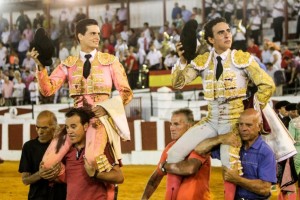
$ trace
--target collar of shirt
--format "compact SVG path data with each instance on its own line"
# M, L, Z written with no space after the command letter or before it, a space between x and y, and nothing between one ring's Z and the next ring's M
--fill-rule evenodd
M88 53L81 51L80 50L80 55L79 55L81 60L82 60L84 63L86 59L85 56L87 54L91 54L91 58L88 60L93 61L94 59L97 51L95 48L94 50Z
M284 116L280 113L277 114L282 118L284 118Z
M253 143L249 149L251 148L255 149L259 149L261 145L263 140L260 134L254 143Z
M226 51L219 55L214 51L214 63L217 63L217 58L216 60L217 56L220 56L222 59L222 64L223 64L225 60L226 60L229 53L229 49L227 50Z

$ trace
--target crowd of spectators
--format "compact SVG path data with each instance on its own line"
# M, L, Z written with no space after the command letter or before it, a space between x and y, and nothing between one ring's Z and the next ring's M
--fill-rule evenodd
M283 12L283 0L275 0L272 11L267 9L267 0L252 0L247 4L246 21L243 21L243 1L233 0L222 1L218 0L206 0L204 9L195 7L190 10L184 5L174 4L171 15L172 21L167 21L160 27L152 27L150 21L142 23L140 28L134 28L128 27L127 18L127 10L124 6L124 3L120 3L120 8L111 9L109 4L105 4L105 11L99 16L101 31L101 42L99 46L100 51L116 55L125 68L132 89L148 87L148 82L141 83L141 75L146 77L149 70L170 70L178 58L176 53L175 44L180 41L180 33L185 23L191 19L195 19L199 25L199 32L205 22L216 17L225 17L231 26L234 41L233 48L250 52L274 79L277 86L276 95L282 95L284 87L293 88L299 86L300 78L299 56L300 44L296 50L289 50L287 46L281 45L282 35L275 35L272 40L265 39L262 35L262 25L268 17L273 17L273 27L277 27L279 13ZM74 39L74 26L76 22L87 17L82 8L77 9L69 7L61 11L56 24L53 15L48 18L44 14L36 13L36 17L32 20L21 10L14 24L10 26L7 20L0 13L0 87L0 105L13 105L64 102L68 101L68 86L66 85L51 98L44 98L39 94L35 78L35 64L32 58L27 54L36 29L42 27L46 28L55 47L54 64L48 68L49 73L63 60L70 55L79 55L80 47ZM297 0L294 5L289 5L291 17L296 17L300 12L300 4ZM206 18L201 17L204 11ZM275 33L281 32L274 29Z

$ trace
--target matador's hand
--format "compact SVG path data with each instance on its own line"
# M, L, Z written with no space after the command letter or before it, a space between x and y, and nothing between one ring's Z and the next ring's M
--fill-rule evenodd
M38 50L37 52L34 47L33 49L32 47L32 49L29 53L30 55L34 60L37 65L38 65L40 71L42 68L44 68L44 67L38 59L37 57L39 56Z
M85 156L83 156L84 160L84 167L89 177L94 177L96 173L96 168L89 164Z
M177 44L176 42L176 51L180 59L181 64L183 64L187 63L187 61L183 56L184 50L182 49L182 45L179 41Z
M92 110L92 112L94 112L96 117L98 117L98 118L103 116L106 115L107 115L107 113L105 109L101 106L95 106Z

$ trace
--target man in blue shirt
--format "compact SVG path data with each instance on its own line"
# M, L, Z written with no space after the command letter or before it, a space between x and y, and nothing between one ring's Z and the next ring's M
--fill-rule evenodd
M246 109L241 115L238 122L238 129L242 142L242 146L240 152L240 158L243 169L243 175L239 176L237 168L233 170L223 167L223 177L225 181L231 182L237 185L235 197L236 200L247 199L247 200L268 199L270 195L270 191L271 185L277 183L276 172L276 162L274 153L271 149L262 139L260 133L262 122L259 112L253 109ZM224 135L220 135L216 137L205 140L198 145L195 149L197 153L202 154L209 152L215 147L221 144L227 144L235 146L239 146L238 140L233 137L239 137L231 133ZM220 158L220 150L218 149L212 151L212 158Z
M174 8L172 10L172 20L175 21L177 16L177 14L181 14L181 9L178 4L177 1L174 5Z

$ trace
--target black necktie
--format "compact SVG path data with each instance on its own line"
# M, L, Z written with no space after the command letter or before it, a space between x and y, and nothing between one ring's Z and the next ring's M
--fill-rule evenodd
M86 61L84 63L83 74L83 76L86 80L88 76L89 76L91 67L91 64L89 60L91 58L91 54L87 54L85 55Z
M221 75L223 71L223 66L221 60L222 62L222 58L219 56L216 57L216 58L218 62L217 62L216 77L217 81Z

